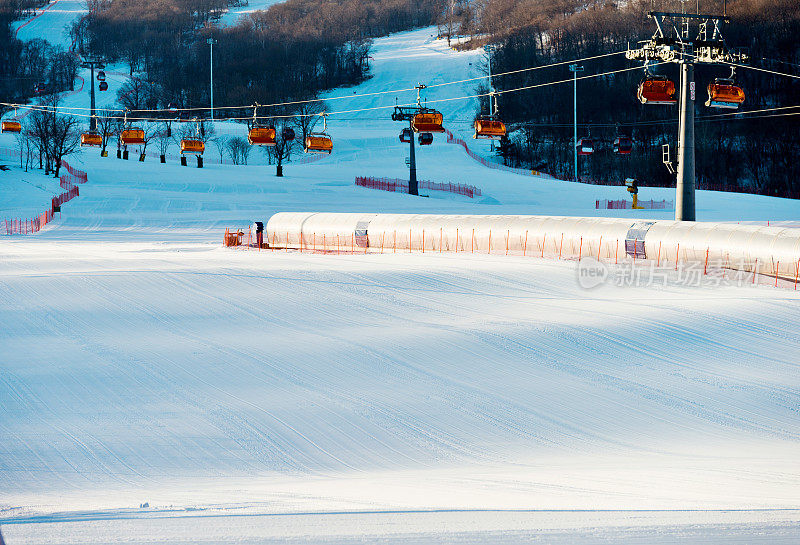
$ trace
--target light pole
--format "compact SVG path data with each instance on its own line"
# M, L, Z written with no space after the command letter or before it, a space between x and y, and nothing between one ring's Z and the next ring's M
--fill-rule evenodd
M574 166L574 181L578 182L578 160L577 137L577 73L583 71L585 67L575 64L569 65L569 70L573 72L574 88L573 104L574 110L574 131L573 138Z
M212 122L214 119L214 105L213 82L213 45L217 43L217 40L208 37L207 42L210 47L210 115Z

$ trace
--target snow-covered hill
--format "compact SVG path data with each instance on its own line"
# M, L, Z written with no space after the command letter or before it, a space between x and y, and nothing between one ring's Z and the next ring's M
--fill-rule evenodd
M62 217L34 237L0 237L0 412L0 525L7 543L174 543L527 542L678 541L791 543L799 539L800 423L800 338L797 291L764 287L696 285L672 277L665 285L609 285L586 291L575 281L575 264L527 257L396 254L346 255L236 251L220 247L221 231L282 210L595 214L594 199L624 196L621 188L588 186L488 170L442 139L418 152L420 177L481 186L485 198L414 198L353 187L354 175L403 176L405 151L386 110L330 117L335 154L309 165L289 164L282 180L268 166L207 165L203 170L98 157L96 149L74 158L90 175L78 198L64 207ZM375 41L373 78L358 87L329 93L334 96L470 78L481 54L454 53L424 29ZM790 220L800 218L798 201L700 192L698 215L705 220ZM328 102L331 111L394 104L394 94ZM443 102L446 120L469 120L475 104ZM429 100L467 95L474 83L429 89ZM670 212L612 211L630 217L669 217ZM668 198L670 190L644 188L643 198Z

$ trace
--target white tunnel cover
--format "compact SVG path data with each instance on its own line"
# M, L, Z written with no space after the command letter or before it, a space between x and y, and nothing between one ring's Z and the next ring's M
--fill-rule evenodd
M725 267L794 279L800 272L800 229L707 222L689 222L638 220L620 218L537 216L338 213L282 212L273 215L266 224L266 241L273 248L343 250L359 248L363 252L433 251L444 252L500 253L546 257L580 258L589 257L613 261L625 257L657 259L672 262L702 262L715 263Z

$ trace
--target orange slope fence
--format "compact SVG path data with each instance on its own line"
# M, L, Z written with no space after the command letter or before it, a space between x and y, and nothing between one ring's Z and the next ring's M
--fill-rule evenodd
M800 259L794 265L792 275L762 274L758 260L753 263L733 263L728 260L709 260L709 251L705 252L705 261L694 261L689 258L686 249L679 246L674 256L662 251L659 243L655 257L640 258L637 251L630 251L640 246L641 242L633 240L581 237L577 240L565 240L564 233L543 233L539 236L524 233L512 235L510 231L479 233L474 230L467 230L457 237L454 245L445 238L441 228L431 233L424 229L410 230L402 233L396 230L360 236L355 233L330 235L304 232L271 233L263 232L257 241L249 229L225 229L222 246L251 251L344 255L365 254L439 254L448 253L499 256L505 256L574 261L580 265L586 259L609 266L623 267L618 271L616 285L666 285L668 278L696 285L772 286L797 290L800 283ZM519 236L518 244L512 243Z
M58 195L52 197L50 208L42 212L33 218L14 218L1 220L4 229L0 228L0 234L11 235L26 235L36 233L53 220L56 212L60 212L60 206L79 196L79 185L88 181L88 176L86 172L76 169L70 165L66 161L62 161L62 168L65 172L59 176L59 184L65 191Z
M652 200L638 200L637 205L638 209L669 210L674 209L674 201L670 200L665 200L657 201L650 199ZM613 200L601 199L596 201L596 209L632 209L632 201L623 199L621 200Z
M378 178L373 177L357 176L355 179L356 186L385 191L407 193L409 186L409 181L403 179L382 177ZM454 183L434 182L427 180L418 180L418 189L423 190L438 191L461 195L471 198L482 195L480 188L471 185Z

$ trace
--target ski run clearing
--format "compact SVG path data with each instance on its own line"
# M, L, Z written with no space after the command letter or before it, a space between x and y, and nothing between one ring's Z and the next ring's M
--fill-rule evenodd
M800 362L799 291L769 287L687 285L672 277L665 285L579 287L573 262L491 255L372 254L362 255L239 251L221 247L222 232L285 210L495 214L546 214L670 218L672 211L594 210L594 200L627 197L621 187L589 186L486 169L438 134L432 147L418 148L419 178L476 185L484 195L475 199L431 194L427 199L354 187L354 176L406 176L398 125L380 110L329 118L335 153L308 164L289 163L281 180L255 150L251 167L208 162L203 170L170 164L102 159L94 149L68 159L90 175L78 198L64 206L61 216L34 237L0 237L0 526L7 545L138 543L677 543L796 543L800 538ZM424 29L375 40L373 77L358 87L330 92L335 96L474 77L483 61L481 52L454 53ZM714 221L791 222L800 218L799 201L700 191L697 217ZM26 182L17 201L2 204L7 218L48 203L53 182L15 167L0 175L4 196L9 178ZM475 105L467 100L441 103L446 125L466 140ZM333 111L394 104L395 94L330 102ZM472 94L476 82L431 89L429 100ZM642 199L671 199L674 190L642 188ZM219 134L244 134L242 126L218 124ZM65 96L66 105L85 106L86 94ZM488 157L488 143L469 141L471 149ZM14 139L2 134L0 147L13 149Z

